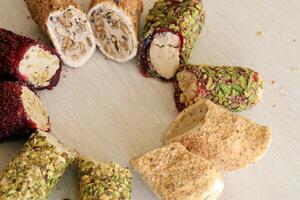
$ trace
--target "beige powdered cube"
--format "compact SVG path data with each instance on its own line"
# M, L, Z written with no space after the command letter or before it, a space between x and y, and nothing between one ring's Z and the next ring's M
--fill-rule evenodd
M138 25L141 13L143 9L143 0L92 0L91 2L90 9L88 13L88 17L92 26L96 39L98 47L106 57L115 61L120 62L126 62L130 60L135 57L137 53L138 43Z
M188 150L202 156L212 162L218 169L231 171L243 168L255 163L257 161L265 154L271 142L271 131L268 127L260 125L250 120L230 112L208 100L200 99L199 101L182 111L168 129L165 135L165 143L178 142L182 143Z
M60 55L64 63L69 66L75 68L79 67L85 64L91 57L95 51L96 45L96 41L90 24L85 13L81 9L79 5L72 0L25 0L25 1L33 19L48 36L52 42L57 51Z
M200 156L186 150L186 149L182 144L175 142L147 153L139 157L132 160L131 163L132 167L140 174L142 178L149 186L158 197L162 200L216 200L222 193L224 186L223 180L220 172L208 161Z

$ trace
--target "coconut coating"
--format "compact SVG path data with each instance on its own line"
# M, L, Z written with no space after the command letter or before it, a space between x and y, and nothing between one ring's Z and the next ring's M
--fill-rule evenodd
M21 74L19 70L19 66L20 62L24 59L24 56L29 49L34 46L37 46L54 56L58 58L60 63L55 75L51 77L47 86L40 87L33 85L34 88L39 90L44 89L51 89L56 86L59 81L61 70L61 61L58 55L55 50L47 46L27 37L20 35L4 29L0 29L0 80L17 81L25 81L30 84L28 81L28 78Z
M8 140L16 139L29 136L38 128L36 122L32 121L26 112L26 111L21 98L22 92L22 87L25 87L19 82L9 82L5 81L0 83L0 142ZM50 125L48 121L49 127L46 131L50 131Z

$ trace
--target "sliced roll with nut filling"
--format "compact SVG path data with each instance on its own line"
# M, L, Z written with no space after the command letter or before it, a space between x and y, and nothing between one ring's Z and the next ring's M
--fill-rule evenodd
M126 62L130 60L137 55L138 41L138 25L141 13L143 8L143 4L142 0L92 0L89 11L88 16L89 19L95 34L98 46L105 56L115 61L122 62Z
M183 64L177 72L174 80L175 90L174 96L177 108L180 111L202 98L208 99L219 105L220 105L229 110L237 112L251 108L259 102L262 97L263 89L263 81L261 76L255 71L249 68L242 67L222 66L198 65L193 65Z
M45 45L27 37L19 35L10 31L0 28L0 80L19 81L24 81L26 82L36 89L40 90L43 89L51 89L56 86L59 80L61 71L61 61L58 55L55 50Z
M158 197L162 200L217 200L220 196L224 187L223 179L220 172L208 161L202 157L188 151L182 144L175 142L149 152L132 160L131 163L132 167L140 174L142 178L149 186Z
M72 0L25 0L32 17L41 28L48 36L57 50L65 64L71 67L75 68L79 67L83 65L90 59L93 54L95 50L96 44L95 38L93 34L92 28L87 18L85 13L80 9L79 5Z
M0 85L0 142L7 140L30 136L33 132L39 129L46 132L50 131L50 125L49 116L46 109L43 105L40 99L35 92L26 86L18 82L1 82Z
M77 153L61 144L55 137L42 131L39 130L34 133L24 145L17 156L10 162L0 174L0 200L27 200L31 199L38 200L46 200L55 187L67 168L77 157Z
M106 163L97 161L84 157L79 157L77 163L78 161L78 168L80 180L80 200L103 199L112 199L129 200L131 199L132 183L132 179L130 171L126 168L124 168L117 164L112 162L110 163Z
M142 73L147 77L156 77L168 80L172 79L180 64L187 63L194 45L203 27L205 19L205 13L203 4L201 0L158 0L150 11L146 19L146 23L144 27L141 43L139 59L139 63Z
M261 159L266 152L271 142L271 130L267 127L256 123L250 120L230 112L208 100L201 99L181 112L168 129L165 135L165 143L180 142L190 151L202 156L214 164L218 168L216 169L231 171L245 168Z

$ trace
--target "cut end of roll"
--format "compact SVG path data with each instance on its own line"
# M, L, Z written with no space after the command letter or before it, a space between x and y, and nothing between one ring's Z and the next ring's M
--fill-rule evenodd
M134 28L134 25L130 17L126 15L122 9L117 7L116 5L110 2L104 2L97 4L91 8L88 14L89 19L96 37L97 44L99 48L106 57L115 61L120 62L126 62L130 60L136 56L137 52L137 48L138 44L136 32Z
M68 8L62 11L56 11L51 13L48 18L47 25L48 31L51 39L54 45L61 57L65 64L73 68L79 67L85 64L91 57L95 51L96 43L92 30L91 26L87 19L86 15L80 10L73 6L69 6Z
M153 68L160 76L166 79L171 79L174 75L180 63L180 52L181 40L179 36L171 32L159 32L155 34L154 33L153 39L149 48L149 53L148 51L150 61Z
M22 86L22 90L21 99L28 119L34 124L35 124L36 128L46 132L50 130L50 127L49 116L45 107L43 106L41 101L39 97L32 91L27 87L26 86Z
M39 45L34 45L29 48L24 55L22 60L20 62L18 70L22 77L24 77L27 82L37 89L51 87L55 86L57 82L59 78L59 74L61 66L60 59L57 54L54 54L48 50L45 49ZM55 81L56 83L52 83Z

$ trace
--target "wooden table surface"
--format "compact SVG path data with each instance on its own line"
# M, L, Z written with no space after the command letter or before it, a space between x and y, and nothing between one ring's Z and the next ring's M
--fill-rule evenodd
M269 150L264 158L254 166L237 172L225 173L225 190L220 200L295 200L300 199L300 48L300 0L254 0L250 1L230 0L206 0L205 5L207 12L207 18L206 25L192 53L191 63L200 64L251 66L261 73L265 81L264 96L261 103L252 110L240 113L260 123L270 126L273 130L273 141ZM84 66L76 70L64 68L59 86L52 91L44 91L40 93L42 99L49 111L52 121L53 134L69 146L75 148L81 153L96 159L108 161L112 160L128 167L128 161L132 158L162 145L161 140L166 129L177 114L173 98L173 87L171 83L166 83L156 80L143 78L137 69L135 60L125 64L118 64L104 58L98 50L89 62ZM46 41L44 36L32 20L22 0L0 0L0 26L34 38ZM68 171L50 199L60 200L66 198L76 200L78 195L78 182L75 168ZM2 169L19 150L24 141L16 141L0 144L0 168ZM134 177L133 200L150 200L156 198L135 173ZM146 0L141 25L154 1ZM86 10L89 2L81 0L81 4Z

